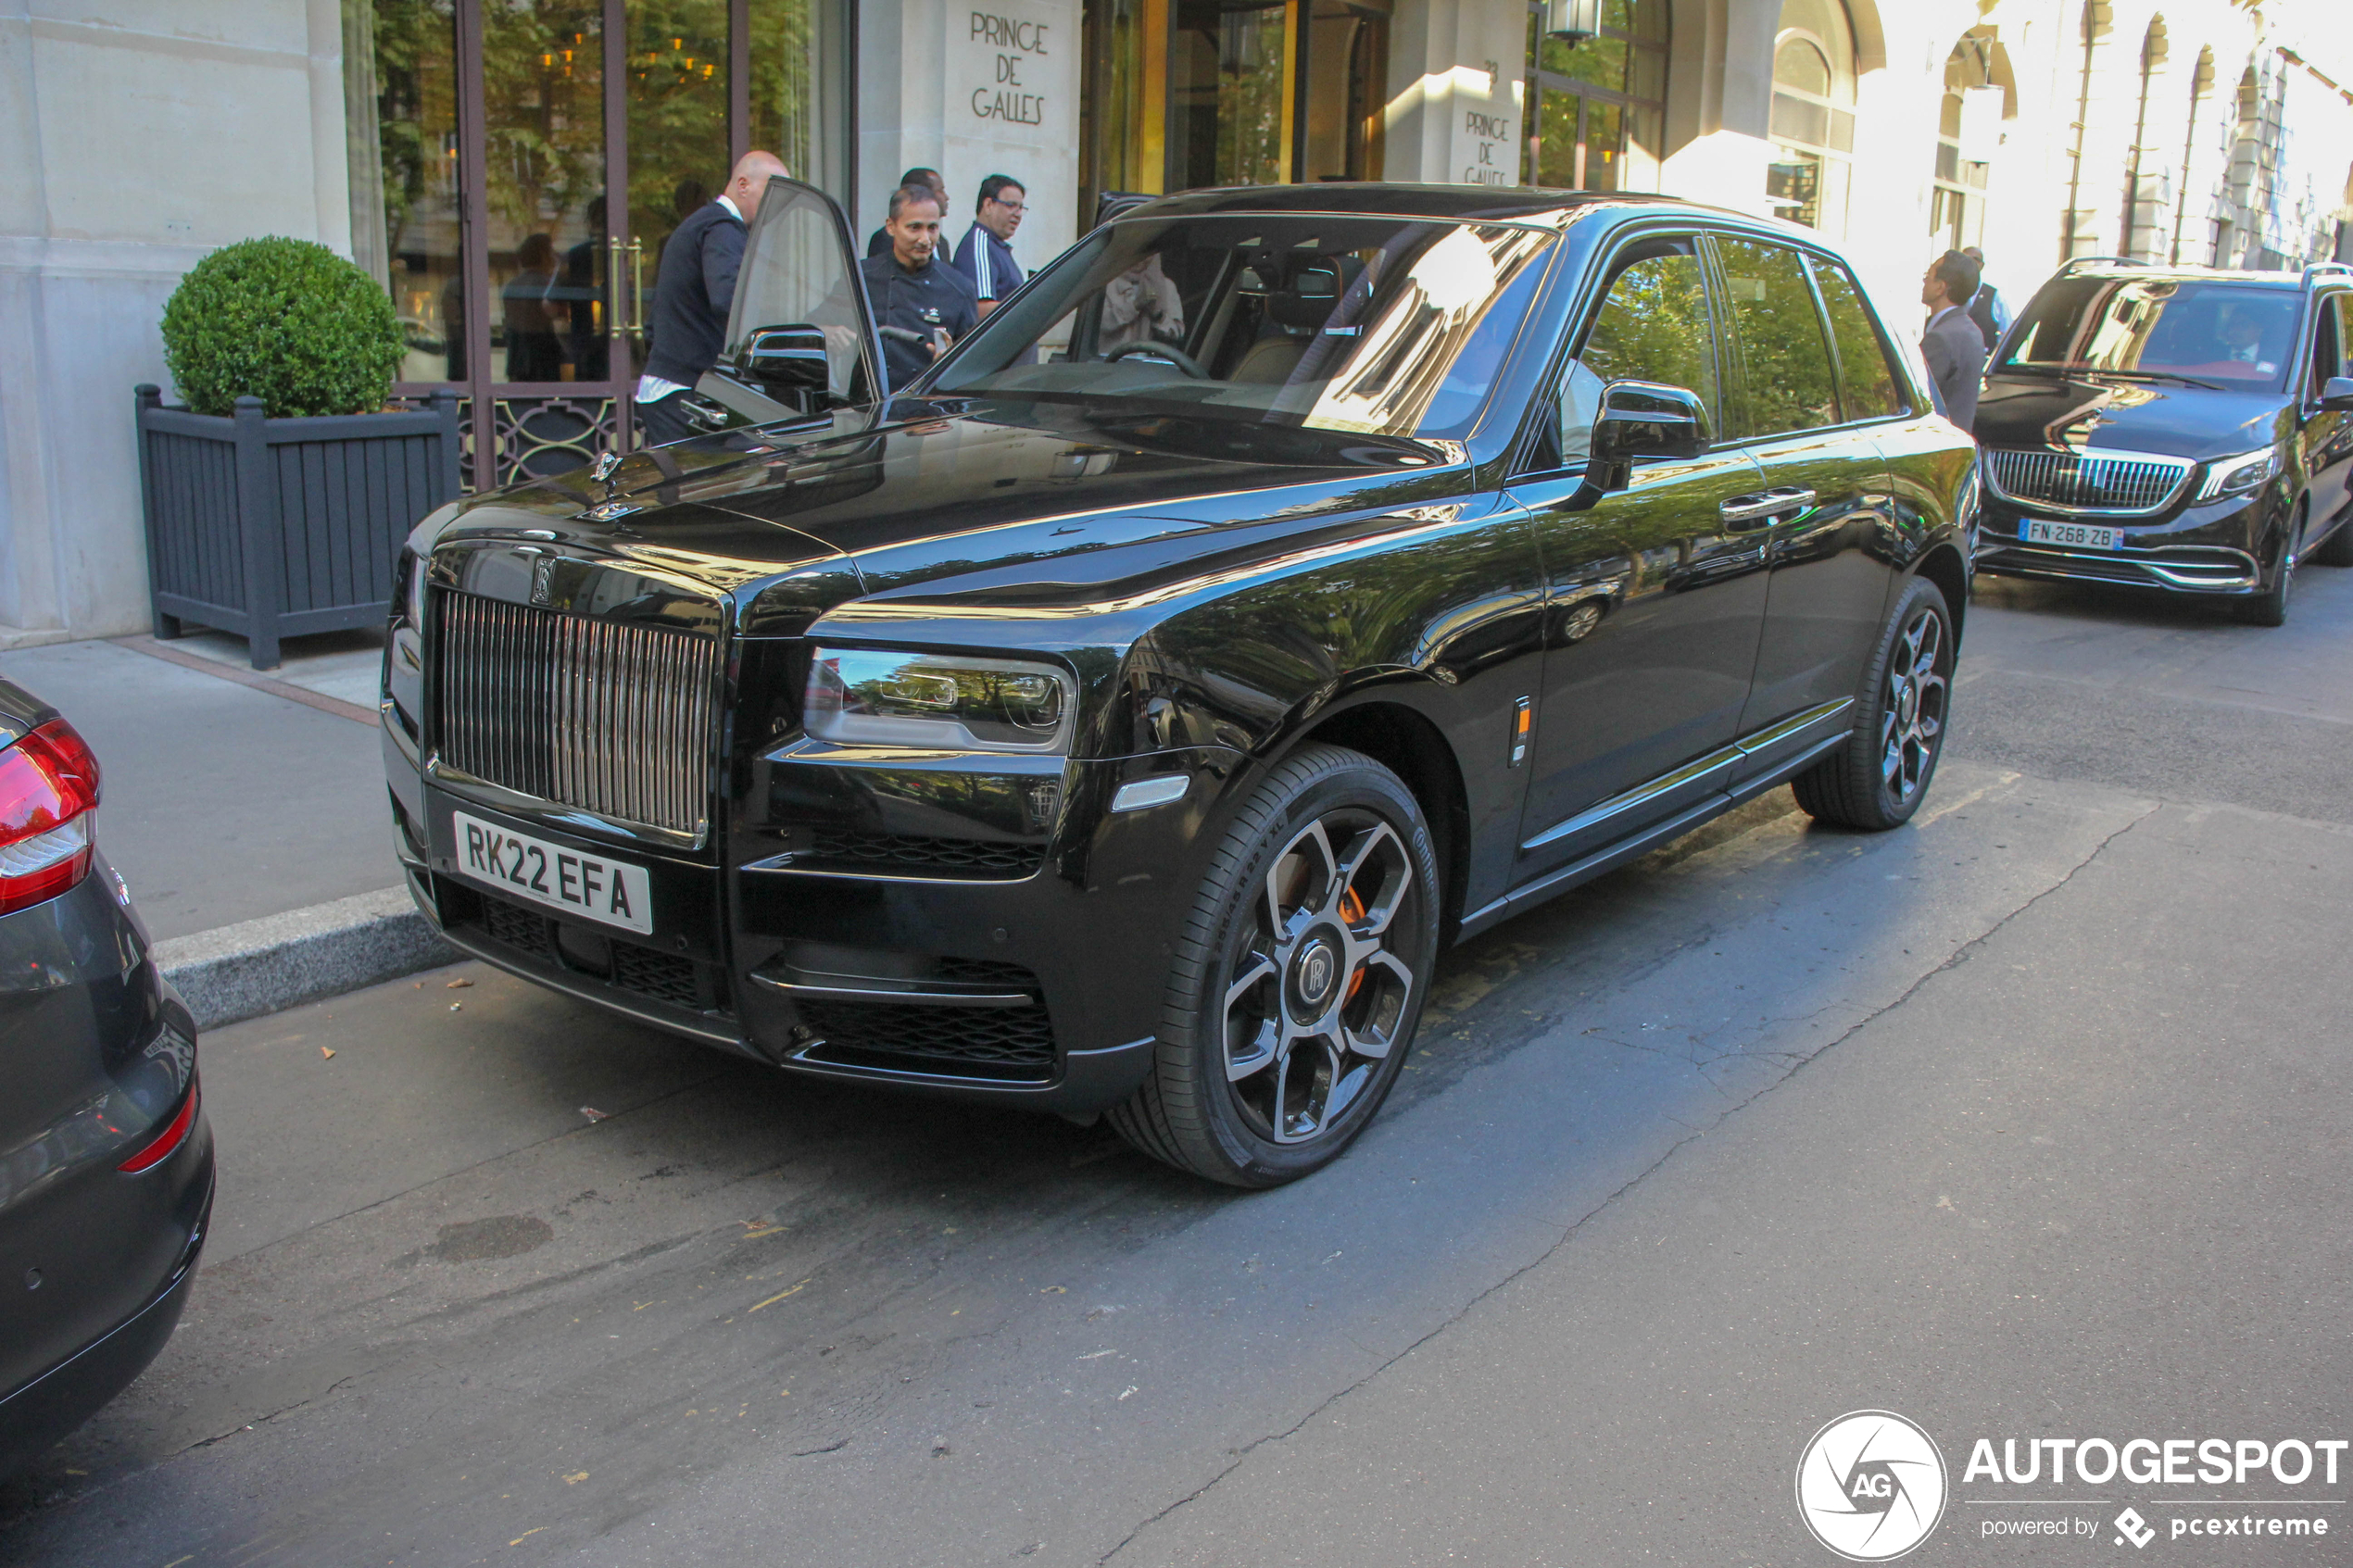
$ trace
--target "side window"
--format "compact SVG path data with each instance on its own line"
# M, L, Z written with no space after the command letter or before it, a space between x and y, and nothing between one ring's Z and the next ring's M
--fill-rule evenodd
M1577 357L1567 367L1559 395L1558 458L1564 465L1584 459L1603 385L1614 380L1642 380L1683 387L1696 393L1712 410L1719 408L1714 335L1702 264L1692 239L1644 241L1617 257L1617 269Z
M2342 306L2349 296L2340 295L2321 297L2316 310L2312 344L2312 359L2309 382L2311 397L2317 400L2329 378L2345 374L2342 328Z
M1610 283L1578 358L1602 382L1631 378L1692 389L1713 408L1718 404L1712 326L1700 259L1689 240L1659 243L1680 247L1670 254L1650 254L1621 267Z
M1891 416L1905 412L1905 402L1898 389L1903 383L1891 369L1886 349L1855 283L1842 266L1816 260L1812 269L1826 308L1838 356L1844 416L1849 421Z
M1783 245L1720 236L1716 241L1742 371L1728 419L1728 433L1736 439L1799 432L1840 422L1836 382L1823 325L1799 253Z

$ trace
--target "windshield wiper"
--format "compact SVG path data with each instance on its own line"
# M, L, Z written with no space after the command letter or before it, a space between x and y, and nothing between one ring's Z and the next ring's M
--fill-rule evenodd
M2171 372L2136 370L2111 370L2080 367L2085 373L2134 381L2161 381L2209 390L2221 391L2228 389L2219 383L2199 378Z

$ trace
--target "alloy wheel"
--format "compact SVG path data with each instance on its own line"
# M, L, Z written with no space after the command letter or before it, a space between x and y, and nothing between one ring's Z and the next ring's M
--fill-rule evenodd
M1908 803L1922 786L1935 758L1947 709L1948 680L1941 665L1945 644L1944 621L1931 607L1920 606L1899 634L1889 657L1881 726L1881 768L1882 783L1891 802L1899 807Z
M1245 909L1223 1003L1223 1065L1232 1101L1252 1131L1275 1144L1307 1144L1340 1125L1374 1081L1380 1064L1397 1048L1417 977L1391 936L1420 931L1420 889L1406 847L1390 822L1369 810L1343 807L1307 823L1278 852Z

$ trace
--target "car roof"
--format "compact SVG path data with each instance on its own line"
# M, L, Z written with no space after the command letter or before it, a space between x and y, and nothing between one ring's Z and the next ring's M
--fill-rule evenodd
M1667 209L1778 230L1785 225L1730 209L1650 193L1610 193L1458 184L1327 182L1312 184L1226 187L1192 190L1155 199L1118 214L1120 220L1252 213L1333 213L1428 218L1459 220L1559 221L1584 209L1606 207ZM1819 244L1822 236L1792 230Z
M2309 282L2319 282L2331 279L2353 284L2353 274L2334 266L2325 270L2246 270L2193 266L2148 264L2104 260L2080 260L2061 269L2057 276L2125 278L2176 282L2228 282L2274 289L2301 290Z

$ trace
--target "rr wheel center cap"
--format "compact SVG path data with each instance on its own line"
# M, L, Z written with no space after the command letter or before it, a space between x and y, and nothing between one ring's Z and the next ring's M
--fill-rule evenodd
M1302 944L1293 963L1292 991L1302 1011L1310 1014L1320 1013L1329 1000L1336 986L1340 968L1340 957L1333 944L1327 937L1317 936Z

